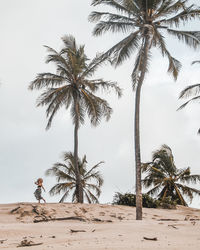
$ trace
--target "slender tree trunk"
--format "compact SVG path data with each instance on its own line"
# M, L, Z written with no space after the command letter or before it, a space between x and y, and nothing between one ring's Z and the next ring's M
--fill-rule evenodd
M76 115L74 131L74 162L75 166L76 182L76 194L77 200L79 203L83 203L83 192L82 185L81 181L79 168L78 163L78 138L79 120L79 115L78 98L76 95L75 100L75 109Z
M140 142L140 103L141 89L144 79L146 71L147 62L147 58L149 47L149 39L146 35L143 48L144 52L144 53L141 57L139 65L140 75L136 90L135 99L135 128L134 126L135 132L134 138L135 144L135 155L136 175L136 220L142 220L142 195L141 174L141 163Z

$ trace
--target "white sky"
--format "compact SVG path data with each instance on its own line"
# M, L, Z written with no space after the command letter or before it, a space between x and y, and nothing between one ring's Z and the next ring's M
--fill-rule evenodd
M34 181L39 177L44 177L44 185L48 191L56 183L54 178L44 176L45 170L51 167L53 163L58 162L63 151L73 151L73 127L69 113L62 109L54 119L51 130L45 131L46 121L45 108L35 108L36 99L41 92L37 91L29 92L27 88L38 72L54 72L55 66L45 64L46 52L44 44L59 50L62 46L61 37L69 33L75 37L78 44L85 44L87 56L94 58L96 52L105 51L117 42L123 35L107 34L101 37L93 37L91 33L95 25L88 22L88 16L90 12L97 9L90 6L91 0L0 0L0 30L1 34L0 45L0 134L1 141L0 146L0 169L1 175L0 188L1 192L0 203L6 203L24 201L35 201L33 194L35 188ZM174 40L168 39L168 47L174 57L182 62L183 66L177 82L173 81L172 77L167 74L167 60L162 58L157 52L153 53L150 70L142 89L141 108L141 150L143 162L151 160L152 151L156 150L163 144L167 144L172 148L177 168L191 167L192 173L200 174L200 136L197 136L197 131L200 126L199 104L194 104L181 111L175 111L182 102L178 100L179 93L185 86L198 83L200 70L198 65L191 66L191 62L200 58L200 51L195 51ZM101 169L105 181L100 199L102 203L112 202L114 193L118 191L123 192L134 191L135 179L133 137L134 97L131 87L130 75L134 64L134 57L115 70L109 66L103 67L97 72L96 77L102 77L107 80L117 81L124 90L124 96L119 100L113 95L104 96L110 103L114 110L111 120L107 123L103 121L99 127L92 129L88 123L80 129L79 138L79 154L81 158L85 153L90 167L102 160L106 162ZM200 21L195 21L187 27L192 30L200 30ZM60 197L50 197L46 192L45 197L48 202L58 201ZM191 206L200 207L200 201L196 199ZM199 3L198 0L190 2ZM195 187L200 188L200 184Z

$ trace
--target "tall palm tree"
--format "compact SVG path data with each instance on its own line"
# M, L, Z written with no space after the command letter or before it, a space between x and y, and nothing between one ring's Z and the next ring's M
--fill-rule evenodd
M184 89L181 92L179 98L187 98L191 96L195 96L193 97L179 107L178 110L182 109L183 108L188 104L191 102L199 101L200 99L200 83L199 83L192 85L188 86ZM199 63L200 63L200 61L193 61L192 64ZM199 127L198 134L200 134L200 129Z
M200 190L184 185L186 183L190 184L195 184L200 181L200 175L191 175L190 169L189 167L184 169L178 169L175 164L174 159L171 148L167 145L163 145L160 149L154 152L152 156L152 162L144 163L142 169L143 172L147 173L146 177L142 181L145 188L153 187L146 194L153 195L157 195L160 200L162 200L168 197L172 199L172 200L176 200L178 204L186 206L188 205L184 197L185 196L189 198L191 203L194 194L200 195Z
M103 62L97 55L93 60L89 61L84 52L84 46L78 46L73 36L68 35L62 38L64 46L59 52L45 45L49 53L46 62L47 63L53 62L56 67L56 73L39 73L36 77L30 84L29 89L45 89L38 99L37 106L47 105L46 113L48 120L47 129L51 127L52 120L59 109L64 106L66 109L70 109L74 127L74 153L77 188L78 192L76 193L78 202L83 203L83 193L78 165L78 130L80 125L84 123L85 115L87 114L91 122L91 124L95 126L99 124L102 118L109 120L112 110L107 101L94 94L100 89L105 90L114 89L119 98L121 95L121 90L115 82L105 81L102 79L91 79L91 77Z
M58 162L54 164L52 168L51 168L46 171L46 175L50 175L55 176L58 183L52 187L50 191L50 195L55 195L63 193L62 199L58 202L63 202L68 196L72 191L72 202L77 202L77 197L76 193L78 192L76 185L76 176L75 163L75 159L74 155L70 152L65 152L63 155L63 159L64 163ZM88 170L87 169L87 161L85 155L82 160L78 158L78 163L81 181L84 195L88 203L98 203L98 199L101 193L101 188L103 184L103 179L99 171L97 170L102 162L100 162Z
M161 52L162 56L167 57L169 63L168 72L173 74L175 81L182 64L171 55L166 46L165 36L170 35L183 42L190 47L197 48L200 43L200 31L187 31L179 29L180 24L184 24L187 22L200 17L200 8L193 5L187 6L187 0L92 0L92 6L105 5L116 10L115 14L109 11L101 12L94 11L89 15L89 20L97 23L94 29L93 34L97 36L101 35L106 32L110 31L114 33L118 32L127 33L126 37L120 41L107 51L104 54L105 57L112 56L112 63L117 66L123 63L126 59L130 58L132 54L136 53L135 65L133 69L132 76L133 89L136 90L135 95L135 119L134 132L135 154L136 176L136 219L142 220L142 204L141 181L141 167L140 144L140 132L139 128L140 112L140 98L141 88L148 70L148 66L151 55L151 50L154 46Z

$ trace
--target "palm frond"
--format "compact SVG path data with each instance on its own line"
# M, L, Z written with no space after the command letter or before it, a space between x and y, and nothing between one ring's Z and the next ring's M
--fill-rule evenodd
M178 186L175 184L174 186L178 197L179 197L180 200L182 205L185 206L187 206L187 204L181 193L179 189L180 187L180 185L178 189Z
M200 19L200 8L195 8L194 10L194 5L192 5L190 6L184 9L184 10L176 15L170 18L166 19L160 20L161 23L168 24L171 26L175 25L175 27L179 27L182 22L184 23L192 19L196 19L196 18Z
M200 190L190 187L183 185L179 183L176 183L176 184L183 192L185 192L183 191L188 192L188 190L193 194L200 195Z
M188 86L183 90L181 92L179 96L179 100L181 98L187 98L191 96L192 95L196 95L200 94L200 84L198 84L200 83Z
M161 185L159 184L157 185L151 189L147 192L148 195L152 195L153 196L158 194L161 188Z
M188 183L197 184L199 181L200 183L200 175L187 175L189 176L184 176L180 178L180 181L184 183L184 182Z
M131 16L127 16L115 14L108 12L101 12L93 11L89 16L89 21L92 22L96 22L101 20L102 19L106 20L107 21L111 21L128 22L135 22L135 19L130 17Z
M86 190L88 197L89 195L89 198L91 202L89 203L93 202L94 203L99 203L98 199L88 188L87 191Z
M95 73L98 68L107 62L110 58L105 56L101 53L97 53L96 55L90 62L82 73L80 77L81 81L87 80L89 80L85 78L87 77L90 77Z
M102 118L105 118L107 120L109 120L112 112L112 110L107 101L99 97L95 96L90 92L86 90L82 89L82 100L84 103L85 108L91 123L93 126L97 126L100 122Z
M93 171L97 169L95 168L101 167L99 166L105 162L103 161L100 162L95 165L86 173L84 177L87 178L87 175L88 177L91 173L95 172Z
M168 192L169 192L168 187L167 185L164 185L162 189L158 195L158 197L160 200L164 200L167 196Z
M55 176L58 182L60 182L60 180L66 180L71 182L75 182L75 175L70 173L69 175L68 172L69 167L64 164L58 162L54 164L52 168L46 170L45 175L50 176Z
M142 173L147 172L149 169L149 167L150 169L153 164L153 162L147 162L145 163L141 163L141 169Z
M69 49L73 51L77 51L78 49L77 47L75 38L71 35L66 35L61 38L65 46L64 48L67 49Z
M112 63L116 66L117 66L123 63L126 59L130 58L131 54L138 48L140 39L139 32L140 31L135 31L137 32L132 33L126 38L121 41L120 50L116 51L114 55L113 61Z
M182 109L186 106L191 102L199 101L200 100L200 96L199 96L192 98L188 101L181 105L177 110L178 110Z
M46 61L46 63L48 63L52 62L56 64L57 65L55 66L60 65L70 72L71 72L71 66L68 62L61 54L62 53L60 53L48 46L44 46L46 49L47 47L48 52L52 54L48 54Z
M116 58L118 58L121 50L124 46L124 45L128 43L128 41L132 41L130 43L130 48L128 49L134 50L134 46L138 41L138 31L133 33L132 33L123 39L118 43L116 44L108 50L103 54L103 57L108 58L106 57L111 57L112 55L112 62L114 58L114 63L116 60ZM126 58L125 56L124 59Z
M29 86L30 91L31 90L36 89L40 89L44 87L52 87L59 86L66 82L69 79L67 79L62 76L56 74L48 73L42 73L38 74L34 81L31 82Z
M87 189L92 190L95 192L97 197L99 197L101 193L101 191L100 187L97 186L97 185L89 183L88 182L85 186L86 189L89 190Z
M77 190L75 186L74 192L72 194L72 202L76 203L77 201L78 203L77 196Z
M199 60L195 60L197 61L194 61L191 63L192 65L198 63L200 63L200 61Z
M64 193L72 187L74 186L74 183L70 182L68 183L59 183L55 185L50 189L49 194L52 196L62 193Z
M92 202L88 193L86 192L88 191L84 189L84 194L89 204L93 203Z
M76 123L76 119L78 119L79 124L79 128L81 123L83 125L85 121L84 119L85 115L85 107L84 107L82 99L80 98L78 102L77 101L77 105L76 107L75 103L72 103L70 111L73 123L74 124ZM78 118L77 116L78 114Z
M96 6L102 4L115 8L116 10L120 12L129 14L129 8L127 8L125 4L122 3L124 2L117 0L92 0L92 4L90 5ZM135 2L133 3L135 7L136 8L137 8L139 12L139 8ZM123 1L126 2L128 1Z
M116 82L106 81L102 79L95 79L97 80L93 80L85 82L84 83L85 86L89 87L89 91L95 92L99 90L100 90L104 91L108 93L115 92L119 99L122 95L122 91L123 91L118 85Z
M178 60L171 56L170 52L167 50L164 39L163 35L156 29L154 31L154 38L155 46L157 46L161 51L163 56L167 56L169 62L168 71L170 74L171 72L175 80L177 80L178 74L180 70L181 66L181 64Z
M104 21L100 21L95 27L93 31L93 35L95 36L99 36L102 35L102 34L110 31L114 33L116 32L120 32L125 33L134 29L133 23L131 22L122 22Z
M69 194L69 190L67 190L62 197L59 202L59 203L63 203L67 198Z
M136 58L134 68L131 75L132 83L133 90L135 90L139 82L141 77L141 73L144 72L146 74L148 71L148 63L150 59L150 52L146 53L148 54L146 56L145 53L146 47L145 47L146 41L145 43L143 39L143 42L138 52L138 54Z
M49 118L48 121L46 129L49 129L51 126L52 121L55 115L60 108L64 105L65 105L66 109L68 108L71 102L72 96L71 90L70 86L63 86L59 88L51 88L46 90L41 94L37 100L37 106L41 106L48 105L46 112L47 118Z
M179 39L178 40L182 41L187 45L190 47L194 48L196 49L200 44L200 32L198 31L184 31L169 29L167 29L167 31L170 35L174 36Z
M163 1L161 5L158 9L156 15L157 18L160 17L170 16L171 14L179 12L180 10L184 10L186 7L185 2L186 4L187 0L184 1L180 0L176 1L178 0L165 0L167 1Z

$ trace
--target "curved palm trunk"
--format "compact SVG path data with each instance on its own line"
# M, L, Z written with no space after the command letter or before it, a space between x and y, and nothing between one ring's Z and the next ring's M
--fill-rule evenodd
M144 79L146 71L147 62L147 58L149 49L149 36L146 36L145 38L144 47L143 45L144 52L142 60L143 66L142 64L141 72L136 90L135 99L135 132L134 138L135 144L135 155L136 175L136 220L142 220L142 194L141 175L141 162L140 143L140 103L141 89Z
M80 173L78 163L78 138L79 120L79 111L78 102L78 98L76 95L74 102L75 100L75 109L76 115L74 131L74 163L75 167L76 181L76 194L77 200L79 203L83 203L83 190L81 182Z

